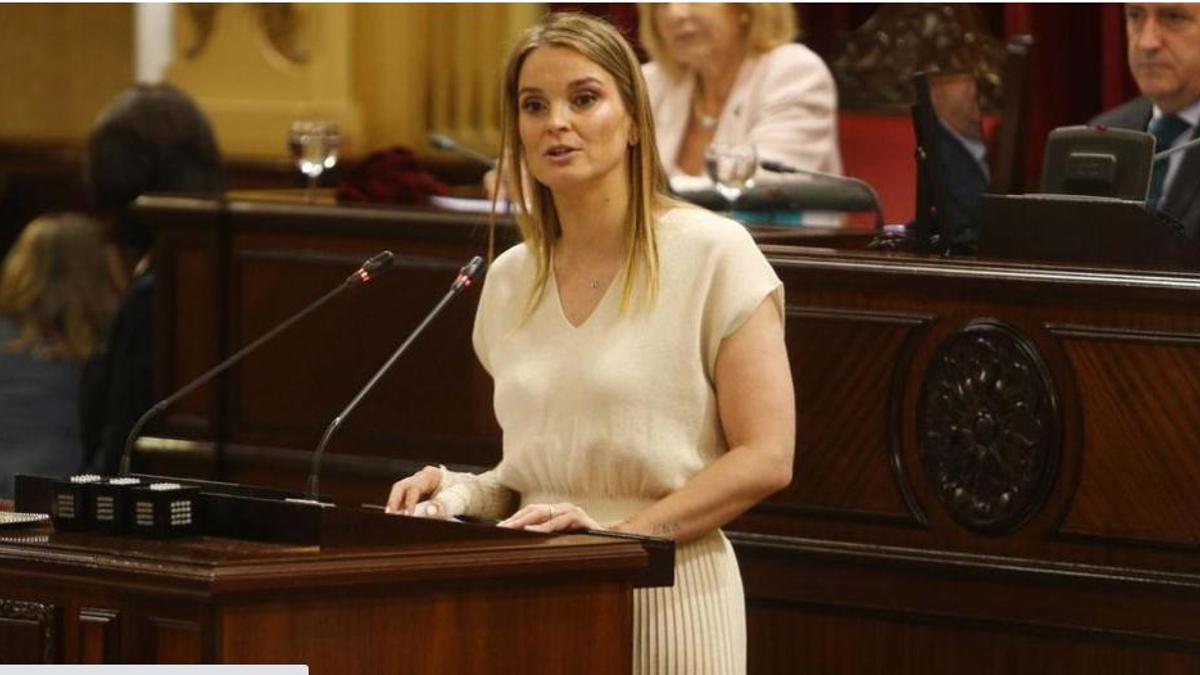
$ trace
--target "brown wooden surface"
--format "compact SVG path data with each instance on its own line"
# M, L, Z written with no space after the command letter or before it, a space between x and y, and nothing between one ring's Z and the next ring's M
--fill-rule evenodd
M380 516L401 524L396 542L377 546L299 547L206 537L159 541L54 532L50 525L0 535L0 657L7 663L306 663L312 673L445 672L514 673L628 673L632 662L631 574L646 564L646 555L638 543L584 535L549 537L489 529L490 537L454 538L454 530L465 526ZM421 535L434 526L449 532L437 542Z
M787 287L787 340L797 390L798 442L794 483L729 527L743 571L748 607L751 672L938 673L979 672L1194 672L1200 668L1200 490L1200 408L1200 274L953 259L769 245L764 248ZM458 265L485 246L487 229L480 218L427 212L233 204L227 217L200 204L159 199L145 205L160 227L162 392L179 385L341 280L360 259L383 247L414 257L391 275L338 303L151 427L151 435L204 441L182 448L150 440L139 456L144 469L203 471L235 480L301 489L308 455L324 426L444 290ZM468 342L475 295L469 294L442 316L332 443L323 487L343 501L379 501L397 473L433 461L485 466L497 461L499 439L490 408L490 382L475 361ZM971 367L947 368L942 356L964 328L1019 345L1029 362L979 360L1003 379L1006 410L988 411L964 395L952 401L963 435L985 440L1034 429L1050 457L1018 517L990 529L965 522L923 448L921 402L926 381L948 372L969 380ZM1012 423L1031 409L1030 390L1004 386L1023 378L1049 388L1034 428ZM983 483L1006 473L980 459L983 468Z

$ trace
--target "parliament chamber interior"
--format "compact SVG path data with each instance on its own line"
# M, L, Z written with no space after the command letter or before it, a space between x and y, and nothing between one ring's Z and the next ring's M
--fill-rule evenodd
M21 4L0 6L0 664L306 664L313 673L1194 673L1200 671L1200 4ZM567 189L546 177L593 150L526 156L536 108L526 102L545 94L552 134L588 133L593 102L516 84L562 47L533 46L521 62L509 49L551 14L576 11L615 27L638 61L622 120L653 113L654 143L635 137L617 150L632 158L657 146L659 157L613 165L642 184L740 223L733 234L751 238L780 290L787 409L784 483L703 521L735 555L741 586L724 579L712 594L734 594L728 661L711 662L703 645L727 637L709 624L651 629L655 601L678 589L699 604L718 601L690 588L697 544L668 527L641 530L594 514L558 531L495 526L536 500L524 486L540 478L513 468L562 412L515 414L536 385L513 381L502 337L487 336L482 305L493 260L533 244L525 220L561 206ZM548 403L572 410L568 435L609 427L588 466L592 486L632 480L625 442L676 411L641 391L619 404L575 393ZM669 380L666 360L694 362L726 451L743 424L720 355L740 332L681 336L696 351L658 352L630 381ZM466 496L454 519L394 513L394 483L441 476L422 498L492 477L518 502L490 517ZM549 302L562 293L568 339L618 362L585 312L577 322L556 254L538 259ZM653 491L649 515L696 496L706 471L753 464L689 464L696 485ZM661 300L677 270L670 238L659 236ZM200 176L167 154L198 151L216 178ZM617 291L579 281L581 296L614 306ZM490 178L522 159L494 201ZM539 326L531 308L513 332ZM140 104L175 107L161 120Z

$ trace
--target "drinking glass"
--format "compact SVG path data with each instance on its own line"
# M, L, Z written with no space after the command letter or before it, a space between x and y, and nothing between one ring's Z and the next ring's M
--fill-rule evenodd
M757 155L754 145L711 145L706 154L706 172L715 184L717 192L726 200L729 210L733 210L736 200L748 189L753 186L753 177L757 168Z
M322 174L336 165L341 137L338 127L332 122L321 120L302 120L291 123L287 137L289 151L299 170L307 178L306 201L312 202L315 197L315 189Z

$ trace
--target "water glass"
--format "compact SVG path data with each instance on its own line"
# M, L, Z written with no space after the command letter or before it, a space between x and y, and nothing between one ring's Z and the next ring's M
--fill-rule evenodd
M306 200L310 202L314 199L315 189L322 174L336 165L341 138L338 127L332 122L321 120L300 120L292 123L289 128L287 139L289 151L299 170L307 178Z
M706 171L715 184L716 190L728 202L728 208L732 210L735 202L745 191L753 186L753 178L758 164L756 151L754 145L711 145L706 154Z

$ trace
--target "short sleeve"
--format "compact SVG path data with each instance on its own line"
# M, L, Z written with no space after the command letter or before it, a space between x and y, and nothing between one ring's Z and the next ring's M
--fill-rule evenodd
M751 236L743 227L735 225L724 235L713 252L711 274L705 306L704 328L705 371L712 377L721 342L740 328L765 299L770 298L782 321L784 314L784 295L783 284Z
M490 358L491 332L488 327L493 324L494 300L490 291L495 287L491 282L490 269L485 277L476 311L472 335L472 345L477 357L484 368L491 375L492 371Z
M509 249L497 257L488 267L480 293L472 335L472 344L478 359L488 373L493 374L491 355L500 336L518 320L523 307L522 302L527 291L525 287L528 283L527 249L523 243Z

